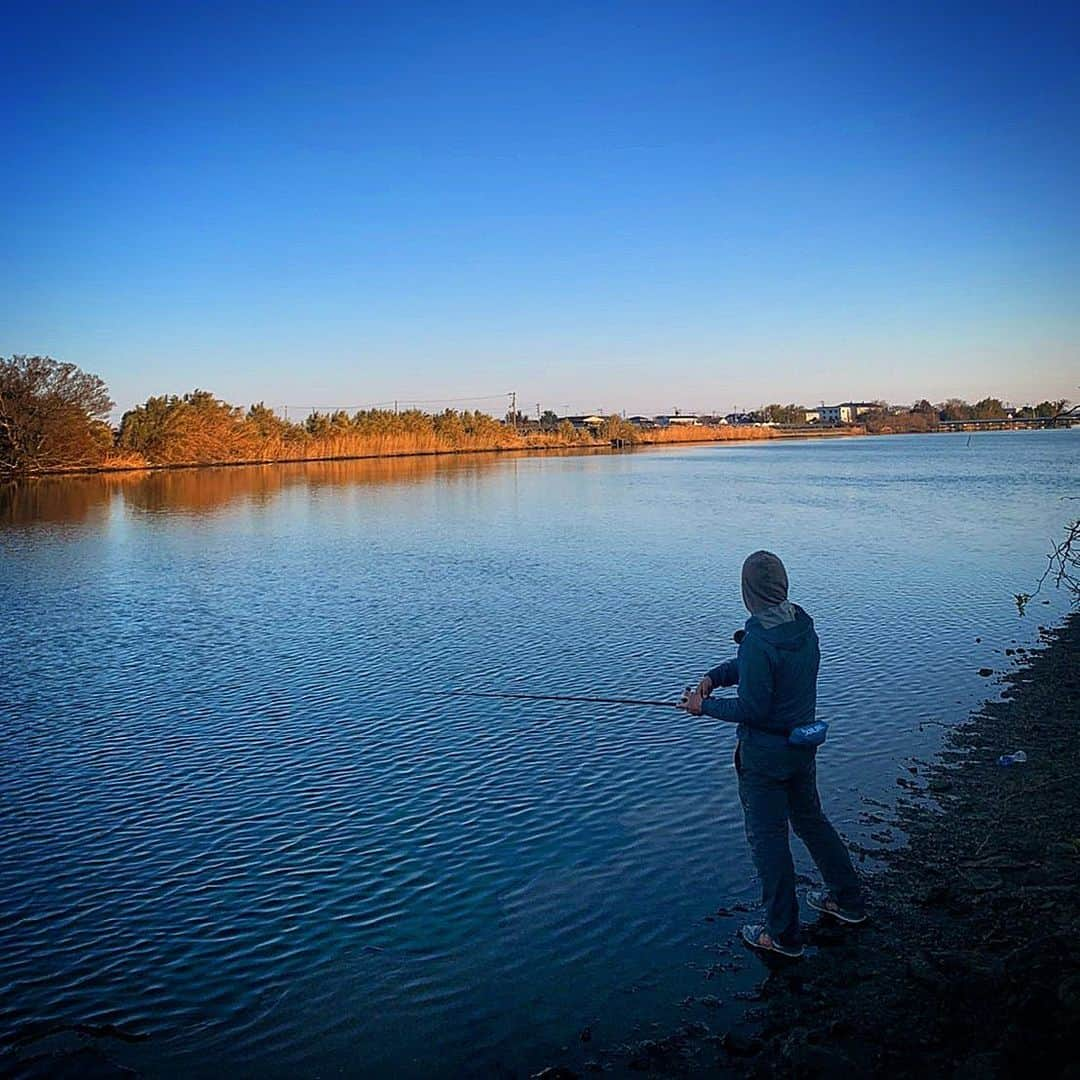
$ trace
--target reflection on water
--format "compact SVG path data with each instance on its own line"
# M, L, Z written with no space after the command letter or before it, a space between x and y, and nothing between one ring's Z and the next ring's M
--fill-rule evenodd
M50 476L0 484L0 524L76 523L105 513L111 500L120 496L126 505L150 512L180 511L194 513L214 511L241 499L260 504L269 502L287 489L298 485L308 488L342 485L422 483L436 476L445 481L466 480L505 464L506 460L536 457L536 453L481 453L460 455L424 455L251 466L111 472L77 476ZM548 457L607 455L607 450L545 451Z
M652 698L670 695L726 653L742 617L737 570L746 551L766 545L786 557L796 598L816 617L824 652L819 704L833 726L818 766L833 820L864 841L863 796L890 799L905 756L929 753L941 728L918 731L921 720L956 721L993 686L976 671L1012 663L1002 653L1063 610L1060 596L1020 620L1009 598L1032 584L1076 487L1080 432L1039 432L685 448L625 454L412 458L36 480L0 493L0 603L4 612L0 723L0 1067L47 1075L81 1049L151 1075L525 1075L557 1059L581 1064L588 1052L687 1018L678 1003L689 994L723 996L759 971L752 958L707 984L704 978L739 919L704 915L756 896L732 775L730 730L669 711L447 698L454 685Z

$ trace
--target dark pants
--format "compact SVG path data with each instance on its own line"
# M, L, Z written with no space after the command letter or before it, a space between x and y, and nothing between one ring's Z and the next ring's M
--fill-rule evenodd
M762 885L768 934L787 946L800 943L799 909L795 891L795 875L788 834L788 823L807 848L835 901L846 910L862 911L863 903L860 885L846 848L822 810L816 783L816 748L792 746L780 737L753 733L738 742L735 759L747 836Z

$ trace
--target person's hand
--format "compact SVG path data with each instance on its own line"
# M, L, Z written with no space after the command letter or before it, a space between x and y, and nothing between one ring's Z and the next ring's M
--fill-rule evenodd
M709 697L714 687L711 679L708 675L704 675L700 681L697 690L701 697Z
M702 704L703 696L699 688L691 688L687 690L680 704L690 715L699 716L702 714Z

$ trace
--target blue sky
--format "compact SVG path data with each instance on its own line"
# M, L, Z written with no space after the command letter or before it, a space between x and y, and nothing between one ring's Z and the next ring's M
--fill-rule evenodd
M518 392L520 404L569 409L687 410L854 397L1080 397L1080 11L1077 5L847 5L683 3L408 4L48 3L8 4L0 68L6 160L0 179L0 353L49 353L102 375L122 408L153 394L203 387L238 403L345 405Z

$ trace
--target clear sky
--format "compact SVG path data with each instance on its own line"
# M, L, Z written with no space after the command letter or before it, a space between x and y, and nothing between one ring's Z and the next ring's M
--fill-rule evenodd
M916 4L542 3L5 3L0 70L5 159L0 176L0 353L48 353L102 375L122 408L153 394L205 388L237 403L347 405L518 392L520 405L573 411L707 409L785 401L999 395L1014 402L1080 394L1080 4Z

